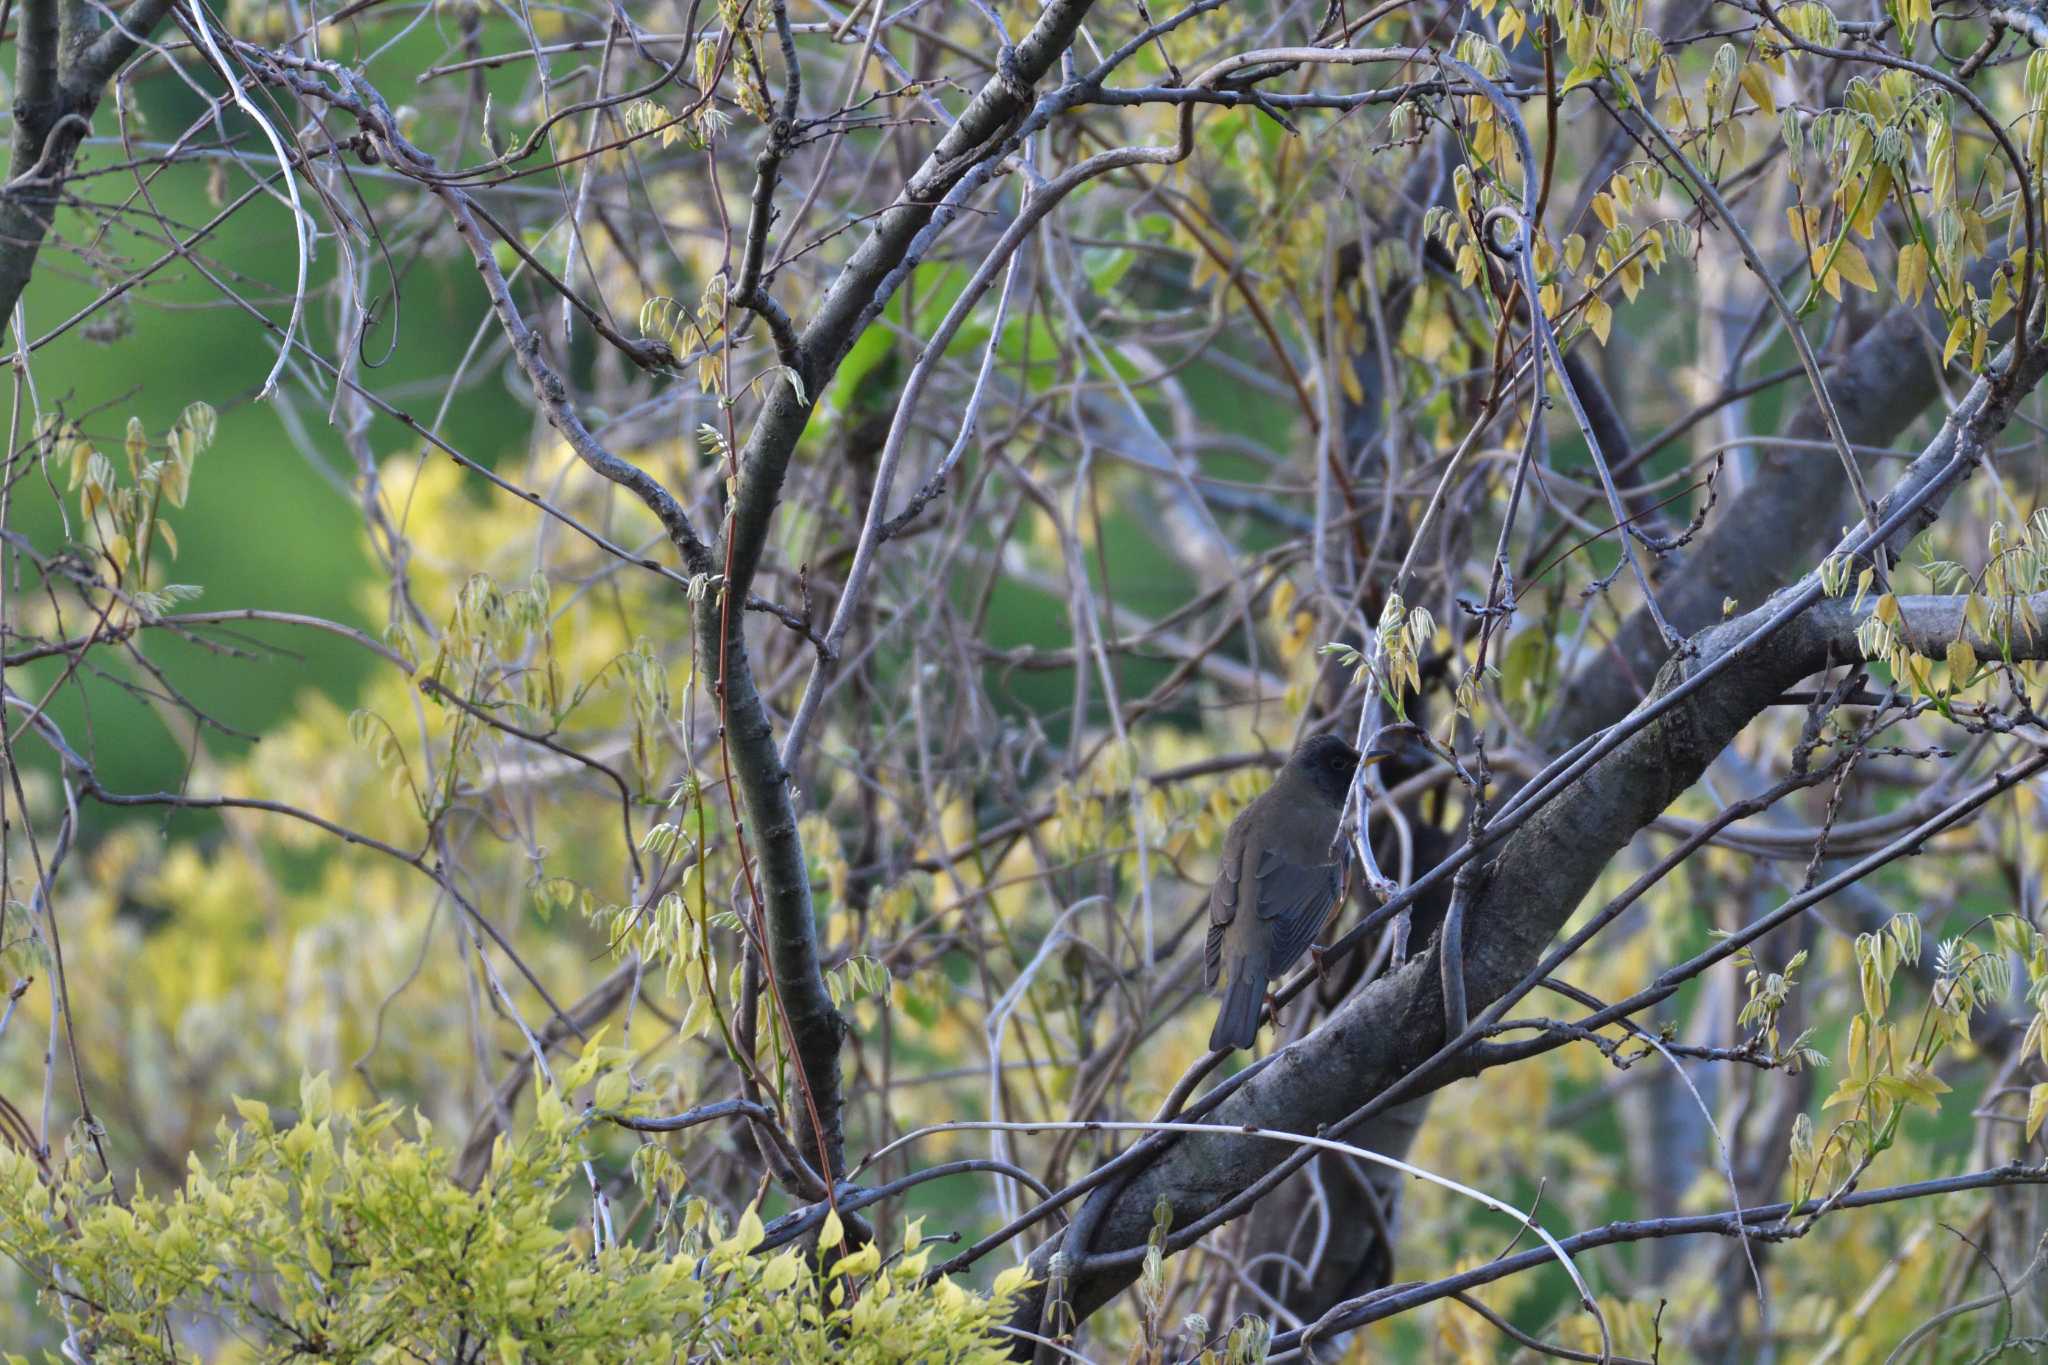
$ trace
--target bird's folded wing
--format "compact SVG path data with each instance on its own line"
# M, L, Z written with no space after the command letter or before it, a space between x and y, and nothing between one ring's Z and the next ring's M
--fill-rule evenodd
M1269 847L1261 847L1257 861L1255 902L1259 918L1273 923L1272 955L1269 970L1276 975L1287 968L1309 946L1341 892L1341 863L1296 864Z
M1204 966L1204 984L1213 989L1220 977L1225 933L1235 917L1240 901L1246 843L1246 820L1241 816L1227 829L1218 874L1210 896L1210 921L1205 945Z

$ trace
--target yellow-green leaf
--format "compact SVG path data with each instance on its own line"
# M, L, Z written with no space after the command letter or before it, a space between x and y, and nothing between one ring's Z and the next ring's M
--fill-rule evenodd
M1585 311L1587 323L1604 347L1610 336L1613 315L1612 306L1598 294L1588 295Z
M1897 292L1904 301L1911 305L1917 305L1924 294L1929 279L1930 257L1925 246L1916 241L1903 246L1898 255L1896 270Z
M1876 292L1877 284L1866 257L1859 246L1844 240L1839 245L1834 262L1834 271L1855 286L1868 292Z
M749 1254L765 1239L765 1229L756 1208L750 1205L743 1213L732 1239L740 1254Z
M1965 686L1975 675L1978 665L1977 657L1973 648L1967 640L1957 639L1948 646L1946 657L1950 672L1952 686Z
M300 1088L302 1116L303 1121L317 1124L329 1116L332 1106L331 1083L326 1072L302 1078Z
M1739 76L1741 88L1750 95L1765 116L1771 118L1777 118L1777 107L1769 86L1768 75L1759 65L1750 64L1743 67Z
M792 1251L775 1257L769 1261L761 1279L761 1288L768 1294L779 1294L789 1289L797 1280L800 1270L796 1253Z

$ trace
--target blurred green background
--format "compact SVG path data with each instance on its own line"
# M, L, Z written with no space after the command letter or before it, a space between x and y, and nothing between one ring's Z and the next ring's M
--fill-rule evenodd
M218 443L198 461L188 507L165 510L181 551L164 578L204 589L189 611L253 607L318 615L378 632L384 623L366 614L369 573L361 509L349 494L357 475L328 417L329 378L318 401L289 376L281 386L306 443L295 442L280 404L255 397L277 356L277 337L182 262L163 270L117 305L125 329L111 340L92 340L89 325L71 329L32 357L39 406L74 419L118 467L126 422L133 415L158 442L188 403L204 399L220 412ZM401 237L374 264L380 315L364 347L363 383L427 423L442 401L433 379L453 374L485 306L475 275ZM257 625L245 633L276 647L258 661L216 654L160 631L139 642L150 659L203 711L242 732L260 734L284 717L305 688L318 687L346 706L374 660L356 645L317 631ZM67 211L45 247L23 304L27 337L37 338L166 249L128 170L85 181L100 206L136 201L102 240L86 215ZM117 790L175 788L190 761L177 738L121 685L150 682L140 667L112 650L97 650L84 688L63 687L50 712ZM284 204L266 197L244 206L194 250L277 323L286 320L296 267L291 214ZM247 121L229 121L249 160L172 166L148 185L156 207L187 237L275 164ZM468 456L490 465L525 446L530 432L527 407L508 403L496 365L470 367L439 433ZM67 461L17 484L8 521L47 554L62 545L61 495L75 536L80 526L76 494L66 494ZM186 130L204 111L199 95L183 83L157 78L136 86L145 137L158 144ZM369 444L380 460L418 450L418 441L381 415L370 428ZM333 309L316 298L305 321L307 340L323 356L335 355ZM14 688L36 698L61 676L62 660L17 669ZM80 157L87 171L130 160L117 138L101 136ZM331 281L339 259L333 240L321 237L311 272L313 289ZM248 742L209 729L205 742L216 755L231 756ZM94 270L76 248L90 244L106 264ZM392 308L392 270L403 288L400 306ZM96 133L116 127L110 111L102 111ZM404 219L407 231L441 219ZM372 194L388 187L359 175ZM88 623L66 619L70 634Z

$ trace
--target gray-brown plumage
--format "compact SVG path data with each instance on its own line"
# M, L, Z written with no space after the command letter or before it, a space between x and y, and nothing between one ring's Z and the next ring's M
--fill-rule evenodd
M1295 750L1272 785L1237 816L1226 833L1221 867L1211 894L1205 957L1205 984L1213 989L1227 971L1228 982L1209 1044L1212 1050L1246 1048L1253 1045L1270 981L1284 973L1312 942L1342 894L1343 851L1335 846L1340 817L1360 756L1347 742L1328 734L1310 737ZM1376 745L1365 761L1376 762L1389 755Z

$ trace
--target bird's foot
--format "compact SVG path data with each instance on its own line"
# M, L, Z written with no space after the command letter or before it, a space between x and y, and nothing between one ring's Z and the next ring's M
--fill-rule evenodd
M1266 1018L1277 1027L1279 1023L1279 1013L1280 1004L1275 993L1269 988L1265 995L1265 1008Z
M1327 986L1329 982L1329 963L1324 947L1312 943L1309 947L1308 951L1315 974L1320 985Z

